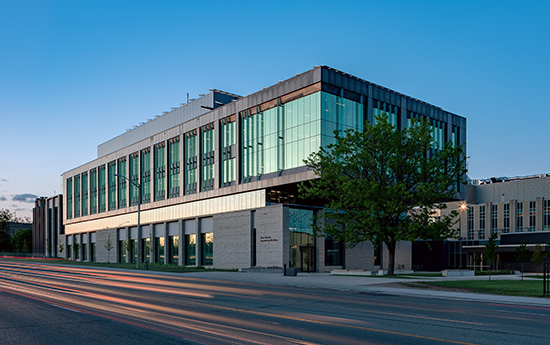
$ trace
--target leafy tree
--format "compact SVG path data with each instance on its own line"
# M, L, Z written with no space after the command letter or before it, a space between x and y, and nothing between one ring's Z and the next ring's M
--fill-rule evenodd
M530 253L529 249L526 248L526 242L522 240L520 244L516 249L515 259L521 264L521 279L523 282L523 278L524 264L530 257Z
M535 247L535 249L531 257L531 261L536 265L537 269L537 275L538 277L538 272L539 266L543 263L544 259L544 255L542 251L542 244L536 244Z
M109 234L106 243L104 245L105 248L108 252L108 263L110 263L110 251L114 248L113 245L111 238L111 234Z
M5 252L11 251L12 249L12 245L11 238L8 233L7 231L1 230L0 231L0 251Z
M58 247L58 251L60 254L64 251L64 247L65 247L60 238Z
M488 241L485 245L485 251L484 258L487 263L489 266L489 281L491 278L491 272L493 263L496 261L497 255L498 244L497 243L497 233L492 233Z
M15 251L22 252L30 252L32 247L32 229L21 229L14 234L12 238L12 246Z
M324 202L323 216L328 220L321 225L313 224L318 237L327 234L336 240L345 242L348 247L352 247L364 241L383 242L388 249L389 255L388 275L394 275L396 243L400 241L413 241L417 239L440 240L457 236L458 230L453 228L458 211L441 214L440 221L434 221L438 211L447 208L443 201L456 197L455 187L465 173L465 157L462 148L448 143L441 148L433 149L432 129L427 121L414 122L410 128L399 130L388 122L386 115L377 117L375 125L366 124L363 133L347 129L342 136L335 130L336 143L325 146L303 161L319 178L300 184L300 197L320 199Z

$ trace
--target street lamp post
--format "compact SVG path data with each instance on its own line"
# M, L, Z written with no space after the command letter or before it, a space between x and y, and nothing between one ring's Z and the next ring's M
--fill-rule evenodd
M136 268L140 270L141 254L142 250L141 245L142 247L141 239L142 235L140 223L140 216L141 192L141 185L140 183L136 183L131 180L127 177L122 175L116 174L114 175L120 177L124 178L130 182L130 183L138 188L138 201L137 222L137 257Z
M463 238L462 236L461 217L461 212L462 210L467 208L467 205L463 204L461 204L459 208L459 229L460 233L459 244L459 256L460 254L459 261L459 269L462 269L462 242Z

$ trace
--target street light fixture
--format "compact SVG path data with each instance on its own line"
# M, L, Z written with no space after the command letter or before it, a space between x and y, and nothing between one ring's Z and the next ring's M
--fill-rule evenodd
M127 177L122 175L116 174L114 175L120 177L127 179L125 180L127 180L133 185L138 188L138 201L137 222L137 257L136 268L140 270L141 254L142 250L141 245L142 245L141 240L142 235L141 231L140 220L140 216L141 192L141 184L135 182L131 180Z

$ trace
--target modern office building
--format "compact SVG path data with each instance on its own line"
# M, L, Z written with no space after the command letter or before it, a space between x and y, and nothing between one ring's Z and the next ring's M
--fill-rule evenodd
M460 145L466 144L466 119L424 102L326 66L317 67L245 97L215 90L99 145L97 159L62 174L63 202L60 197L50 200L60 208L48 212L63 219L55 234L47 232L49 246L47 256L62 256L87 261L134 262L140 256L154 262L178 265L198 265L232 269L281 267L285 264L303 271L326 271L339 268L374 270L385 267L386 251L376 253L370 242L349 249L325 237L315 237L310 222L320 205L316 200L303 200L298 197L297 184L315 178L302 161L320 147L335 141L333 131L348 129L361 130L366 120L372 122L376 114L387 113L390 122L400 129L408 127L412 118L426 118L432 123L435 149L448 140ZM396 263L411 269L411 242L398 244ZM457 200L466 198L466 185L457 185ZM141 236L138 237L138 204L141 197L140 214Z

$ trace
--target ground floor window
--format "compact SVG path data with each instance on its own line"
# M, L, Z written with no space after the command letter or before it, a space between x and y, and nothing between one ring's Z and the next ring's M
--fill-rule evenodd
M178 254L179 246L179 236L170 236L169 239L169 251L168 255L169 259L169 264L173 264L177 266L179 258Z
M123 239L122 241L121 239L119 242L118 240L118 262L121 263L125 263L126 261L126 252Z
M87 261L88 260L87 253L88 246L86 243L82 245L83 247L83 254L82 259L83 261Z
M325 266L343 266L343 259L344 247L342 241L336 241L329 237L325 237Z
M190 235L185 235L185 265L195 265L196 263L196 234L188 234Z
M165 244L164 237L157 237L159 238L155 238L155 249L156 259L156 263L164 264L164 260L165 254L164 250Z
M133 239L132 238L129 242L128 250L129 260L130 263L135 263L137 260L137 240Z
M151 254L150 240L149 238L145 238L143 239L142 240L142 245L141 249L142 253L142 257L145 263L146 262L150 262L150 252Z
M72 245L68 245L67 248L67 258L70 259L72 258Z
M212 265L213 263L213 233L209 232L211 233L205 233L201 234L201 265Z
M96 260L96 243L92 243L91 246L91 251L90 262L95 262Z
M289 262L290 267L295 267L302 271L308 272L315 271L315 240L314 231L312 225L314 213L313 210L289 208L289 244L290 248L289 253L290 257Z

